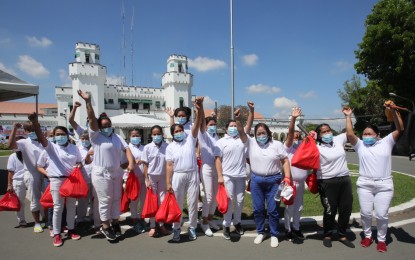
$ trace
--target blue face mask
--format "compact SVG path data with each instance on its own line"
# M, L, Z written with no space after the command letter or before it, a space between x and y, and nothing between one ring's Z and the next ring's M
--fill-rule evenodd
M361 139L363 139L363 143L366 145L370 145L369 146L373 145L376 141L376 137L371 136L367 136L366 138L366 136Z
M162 135L153 135L152 138L154 143L157 144L161 143L163 139Z
M54 142L54 137L48 137L48 141L50 142Z
M237 127L231 126L229 126L227 131L230 136L234 137L238 135L238 132Z
M323 142L328 144L332 142L333 140L333 134L329 133L331 134L326 134L322 136L322 140Z
M63 135L61 136L55 136L55 140L58 145L64 145L68 142L68 138L65 134L65 136Z
M100 130L102 134L103 134L108 137L111 135L113 130L112 127L107 127L109 128L103 128Z
M256 139L258 143L263 144L264 144L268 141L269 137L266 135L260 135L262 136L257 136Z
M132 137L131 136L130 141L133 145L137 145L141 143L141 137Z
M209 126L208 125L207 130L210 134L215 134L217 129L216 126L217 125L211 125L213 126Z
M178 123L182 125L183 125L187 122L187 118L185 117L178 117Z
M178 142L180 142L184 140L185 136L184 132L181 132L174 134L174 140Z
M82 141L81 143L83 147L87 148L91 146L91 144L89 140L84 140L86 141Z
M37 136L35 132L30 132L28 135L28 137L32 140L37 140Z

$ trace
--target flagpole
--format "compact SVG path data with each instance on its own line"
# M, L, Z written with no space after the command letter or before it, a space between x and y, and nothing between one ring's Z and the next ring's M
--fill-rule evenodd
M233 0L230 0L230 25L231 43L231 118L234 119L234 55L233 36Z

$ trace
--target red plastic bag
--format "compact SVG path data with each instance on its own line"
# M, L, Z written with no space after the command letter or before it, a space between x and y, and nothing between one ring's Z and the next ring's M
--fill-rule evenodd
M286 185L288 185L292 187L293 189L293 193L289 200L285 199L287 198L282 197L282 200L285 205L292 205L294 202L294 200L296 196L296 185L290 183L286 183Z
M125 191L123 191L122 194L122 196L120 204L120 210L123 214L124 213L129 211L129 201L127 195Z
M19 211L20 209L20 204L19 200L17 196L14 192L8 191L0 201L0 211Z
M147 188L147 191L145 201L142 212L141 217L144 218L151 218L155 217L158 209L158 198L157 194L155 194L151 188Z
M228 209L228 205L229 201L225 187L223 184L219 184L221 185L218 185L218 191L216 196L216 200L218 205L218 211L223 214L225 214L226 213Z
M40 203L44 209L51 208L53 208L53 200L52 195L50 191L50 184L49 184L43 194L40 200Z
M202 165L203 164L201 159L197 159L198 173L202 172L201 171Z
M125 192L129 200L133 201L137 200L140 190L140 183L137 177L133 171L129 172L128 177L126 183Z
M75 167L73 171L63 183L59 191L61 196L64 197L79 198L83 198L87 197L88 193L88 186L85 180L79 167Z
M174 194L170 192L167 192L165 197L158 210L155 217L157 222L169 223L180 222L181 215L182 213L179 206L177 202Z
M306 183L310 192L314 194L317 194L318 192L318 183L317 179L316 170L313 170L313 172L307 176Z
M309 135L303 140L294 155L291 162L291 165L298 168L306 170L318 170L320 167L320 154L316 144L313 138Z

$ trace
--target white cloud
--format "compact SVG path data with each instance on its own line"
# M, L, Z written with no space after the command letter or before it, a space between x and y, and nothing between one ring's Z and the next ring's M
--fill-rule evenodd
M253 84L253 85L246 87L247 92L250 93L277 93L281 91L281 89L277 87L273 86L270 86L262 84Z
M278 119L288 120L289 116L290 118L291 113L291 109L287 109L285 108L281 110L280 110L275 114L271 117Z
M13 75L17 75L17 74L13 69L9 68L7 68L4 64L0 62L0 70L1 70L5 72Z
M72 86L72 83L70 78L66 70L62 69L59 69L58 72L59 77L63 85L61 86L65 87L69 87Z
M345 71L353 68L353 64L350 63L345 61L336 61L334 64L334 66L331 71L334 73Z
M301 97L305 99L308 99L316 97L316 95L314 91L312 90L313 91L309 91L305 93L301 93L300 96Z
M45 48L51 45L52 43L52 41L45 37L43 37L40 39L34 36L33 37L29 36L26 36L26 38L28 42L29 46L34 47L38 47Z
M274 106L277 108L288 108L290 109L295 106L299 106L298 105L296 101L292 99L292 100L285 97L279 97L274 100Z
M111 85L121 85L122 83L122 78L121 76L109 75L108 77L107 75L106 81L107 79L106 84Z
M190 68L193 68L200 72L206 72L211 70L215 70L223 68L224 68L228 65L225 62L217 59L210 59L212 58L197 56L194 60L190 59L189 58L188 64Z
M20 57L19 55L19 60L16 65L20 70L36 78L48 77L49 75L49 71L44 67L42 63L39 62L30 56L26 55L21 55Z
M203 103L203 107L206 108L211 109L215 107L215 100L212 100L209 96L205 96L204 99Z
M244 65L248 66L252 66L256 65L258 60L258 56L255 54L247 54L249 55L245 55L241 58L243 59Z

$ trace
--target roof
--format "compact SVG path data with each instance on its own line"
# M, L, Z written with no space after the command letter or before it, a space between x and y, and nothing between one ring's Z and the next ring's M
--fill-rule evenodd
M0 114L29 114L36 111L36 104L34 103L14 102L0 102ZM44 103L42 104L38 104L39 112L40 116L41 115L43 114L42 109L51 108L57 108L57 104L52 104Z
M169 122L167 121L163 121L147 115L129 114L123 114L116 116L110 117L111 121L113 127L124 128L131 128L135 127L146 128L150 128L155 125L158 125L162 127L166 127L170 126Z
M212 116L212 113L214 113L214 110L212 109L204 109L205 117ZM264 119L264 116L261 114L257 112L254 112L254 119Z
M39 87L35 85L26 82L10 74L0 70L0 101L4 101L18 99L38 95L39 93Z

